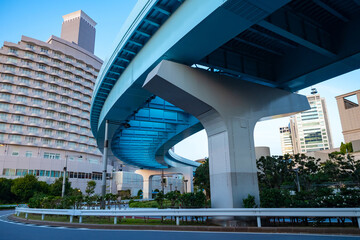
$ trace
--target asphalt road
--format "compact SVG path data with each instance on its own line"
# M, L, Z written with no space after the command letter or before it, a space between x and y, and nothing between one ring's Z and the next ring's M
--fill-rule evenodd
M222 240L250 240L248 239L258 240L338 240L342 239L351 240L360 239L360 237L348 236L333 236L315 235L293 234L279 234L235 233L203 232L186 232L162 231L114 230L81 229L59 227L39 226L30 224L16 223L7 219L8 215L13 213L13 211L0 211L0 240L38 240L42 239L59 240L85 239L88 240L113 239L119 239L136 240L140 239L153 240Z

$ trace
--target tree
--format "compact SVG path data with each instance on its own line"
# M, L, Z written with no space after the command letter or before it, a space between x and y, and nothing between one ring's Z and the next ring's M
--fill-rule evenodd
M285 155L284 157L281 156L277 158L268 156L266 157L262 157L257 160L257 167L259 171L258 175L260 186L260 188L275 188L279 189L284 184L290 182L292 184L294 177L293 169L294 165L294 161L291 160L289 155Z
M255 208L257 206L255 202L255 196L253 196L249 194L248 193L248 197L243 199L243 207L246 208Z
M13 181L12 179L0 178L0 203L13 203L16 201L16 197L11 191L11 186L13 185Z
M345 144L342 142L341 141L340 150L341 154L345 155L347 151L346 144Z
M205 162L196 169L194 179L194 185L198 187L201 190L205 190L206 198L209 199L210 199L210 186L209 167L209 158L205 158Z
M165 199L165 195L164 195L163 191L161 191L157 193L155 199L156 203L157 202L159 206L159 208L163 208L163 204Z
M143 194L143 192L140 188L137 193L137 197L142 198Z
M346 143L346 149L348 153L352 153L353 151L353 149L352 142L348 142L350 143Z
M14 181L12 186L11 187L11 192L16 195L19 199L19 200L23 202L27 202L34 194L34 193L38 191L39 186L37 178L33 175L24 175L26 176L22 177L12 180Z
M95 191L96 183L96 182L92 180L87 182L87 186L85 191L87 195L88 196L89 196L93 195Z
M54 196L61 196L62 192L63 177L61 177L57 179L56 178L55 182L50 185L50 194ZM66 178L65 181L65 195L68 195L71 191L71 183L70 183L68 178Z
M178 206L180 202L180 198L181 194L179 191L172 191L167 193L166 192L165 197L166 199L170 200L171 204L171 207L178 207Z

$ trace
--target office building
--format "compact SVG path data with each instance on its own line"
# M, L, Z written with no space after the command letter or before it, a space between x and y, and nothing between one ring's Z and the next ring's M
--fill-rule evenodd
M63 169L67 160L69 177L73 187L77 187L84 191L87 183L91 179L97 182L96 192L100 192L102 169L101 156L91 132L89 120L91 96L98 73L103 61L93 54L95 39L95 22L82 11L78 11L64 16L61 38L52 35L46 42L23 36L18 43L5 42L0 51L0 169L1 177L13 178L27 174L33 174L39 177L39 180L51 182L62 175ZM111 172L112 167L108 165L108 171Z
M287 154L292 155L294 154L293 149L293 147L291 135L290 126L286 127L280 127L279 129L280 133L281 145L282 154L284 155Z
M290 117L290 122L289 127L280 128L281 139L281 143L283 147L283 153L291 153L291 145L293 154L305 154L309 152L319 151L333 148L326 105L325 99L320 97L316 90L312 88L312 95L307 96L310 106L309 110L301 112ZM290 132L291 144L289 143L289 130Z

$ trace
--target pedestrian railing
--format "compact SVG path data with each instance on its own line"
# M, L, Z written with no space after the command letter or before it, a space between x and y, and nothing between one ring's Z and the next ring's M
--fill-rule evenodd
M28 218L29 213L42 215L42 221L45 215L65 215L70 216L70 222L73 222L73 216L79 217L79 223L82 223L82 218L85 216L95 216L102 217L106 216L110 217L114 217L114 224L117 224L117 217L175 217L176 221L176 225L180 225L179 217L257 217L257 226L261 228L261 217L323 217L327 218L336 217L344 217L357 218L358 226L360 229L360 208L212 208L190 209L140 209L104 210L86 210L64 209L42 209L17 207L15 211L18 217L20 213L25 213L25 218Z

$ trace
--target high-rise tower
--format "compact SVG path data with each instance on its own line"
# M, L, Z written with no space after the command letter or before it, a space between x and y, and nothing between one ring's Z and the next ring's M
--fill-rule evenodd
M99 188L102 169L100 153L90 130L89 118L91 97L96 78L102 64L101 60L92 53L94 43L92 39L90 51L80 40L77 44L71 42L67 39L51 36L47 42L41 41L23 36L19 43L5 42L0 52L0 174L4 177L12 178L28 174L34 174L44 181L51 182L61 175L67 159L69 177L74 186L84 190L89 179L98 181ZM83 19L91 20L85 13L79 11L65 16L66 22L65 33L72 26L74 31L80 34L88 28L82 26ZM81 19L72 20L67 16L80 16ZM90 36L95 37L95 29ZM79 25L73 24L79 21ZM108 171L112 171L110 165Z
M289 153L291 147L294 154L304 154L308 152L311 152L329 149L333 148L332 144L332 140L326 106L325 99L320 97L317 91L312 90L312 95L307 96L311 109L297 114L290 117L290 122L289 127L280 128L282 145L287 148L283 148L283 154ZM289 136L291 140L291 146L289 143ZM290 137L288 133L291 135Z

